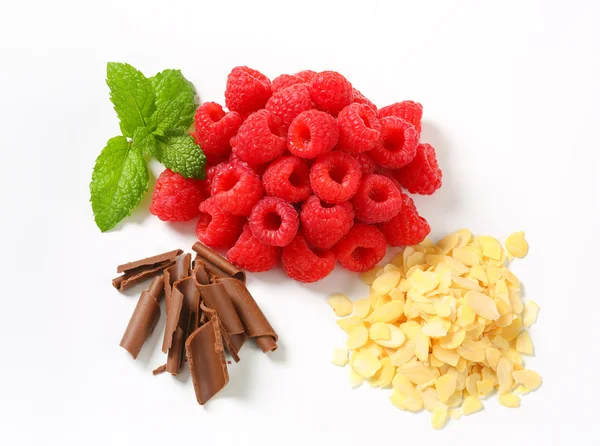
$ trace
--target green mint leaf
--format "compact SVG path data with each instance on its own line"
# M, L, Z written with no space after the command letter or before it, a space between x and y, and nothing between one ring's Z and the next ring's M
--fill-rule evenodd
M185 79L180 70L165 70L150 79L156 95L156 111L152 117L151 124L154 126L156 135L164 136L168 131L175 129L184 130L188 129L192 122L197 105L195 99L195 91L192 83Z
M124 136L132 137L137 128L145 126L155 110L155 96L152 84L140 71L128 64L110 62L107 66L107 85L109 86L111 94L111 100L114 104L114 108L120 120L120 126Z
M134 132L133 139L133 147L151 156L155 156L157 142L152 130L147 127L140 127Z
M93 172L90 187L91 201L96 223L102 232L106 231L114 227L117 223L130 214L133 208L139 203L148 187L149 180L147 167L141 151L133 147L125 136L118 136L109 140L107 144L98 157Z
M176 172L187 178L205 179L205 172L204 168L206 161L205 155L190 135L182 135L180 136L161 137L157 138L158 143L156 149L155 158L172 171Z

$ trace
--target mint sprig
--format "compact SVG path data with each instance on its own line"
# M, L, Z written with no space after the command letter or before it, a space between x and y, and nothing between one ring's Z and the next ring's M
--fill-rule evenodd
M148 187L148 171L144 155L152 156L168 168L187 178L203 179L205 175L205 155L186 130L191 126L197 105L194 87L178 70L165 70L148 79L138 70L126 63L107 63L107 84L110 89L110 97L120 122L122 135L110 139L96 161L90 186L91 203L97 225L103 232L112 228L138 205Z

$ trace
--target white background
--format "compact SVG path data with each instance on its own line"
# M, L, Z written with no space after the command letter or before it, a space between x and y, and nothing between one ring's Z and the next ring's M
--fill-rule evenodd
M0 310L0 443L8 445L257 444L434 444L462 445L469 440L486 444L571 444L597 444L600 297L598 293L600 234L598 130L600 122L600 37L597 1L422 2L308 1L293 2L205 1L2 2L0 21L0 117L2 161L0 192L3 285ZM328 293L342 291L358 298L367 291L354 275L338 270L320 284L307 286L288 281L280 271L250 276L249 287L281 336L280 349L268 357L249 344L241 351L242 363L230 366L230 384L204 408L197 405L189 377L152 376L150 371L165 360L158 347L165 316L136 362L118 344L142 288L121 295L109 285L117 264L178 247L189 249L194 240L193 223L170 225L148 215L149 195L131 218L110 233L101 234L94 225L88 189L93 162L107 140L120 131L104 80L106 61L128 61L149 76L164 68L179 68L194 83L202 99L222 102L226 75L236 65L247 64L272 77L305 69L340 71L379 106L410 98L424 104L423 140L436 146L444 176L444 187L432 197L416 197L417 206L432 225L434 238L464 226L502 239L513 230L525 230L531 247L529 257L512 265L525 284L526 295L543 307L532 333L536 355L525 364L541 373L545 381L540 390L523 398L520 410L507 409L489 398L483 412L451 423L441 432L431 430L429 413L403 413L388 403L389 390L350 389L346 370L330 365L332 347L343 345L344 337L324 299ZM155 176L162 166L152 165Z

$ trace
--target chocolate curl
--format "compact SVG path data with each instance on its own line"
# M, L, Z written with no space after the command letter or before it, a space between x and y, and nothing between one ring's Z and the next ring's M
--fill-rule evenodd
M200 257L204 262L206 271L212 275L223 277L232 277L245 283L246 279L245 272L235 266L210 248L197 241L192 248Z
M257 344L263 352L276 351L278 336L270 324L254 299L248 291L244 283L238 280L231 278L218 279L224 286L245 328L246 334L250 337L255 338Z
M120 291L122 291L144 280L161 274L163 270L173 265L175 259L184 251L180 250L175 250L161 254L121 265L117 266L117 273L125 273L120 276L112 280L112 285Z
M165 354L174 344L174 336L178 326L183 332L183 339L185 340L189 334L195 330L198 326L200 295L199 291L192 277L187 277L174 283L169 300L166 301L167 318L162 350Z
M205 263L197 256L194 262L194 268L192 272L192 276L196 282L197 286L203 285L207 285L211 282L208 274L205 268Z
M154 329L160 317L160 309L159 302L163 289L163 276L154 278L149 288L142 292L120 343L120 346L127 350L131 354L134 359L136 359L143 345Z
M175 264L164 270L164 281L165 295L167 301L170 297L170 296L174 283L190 275L190 268L191 256L189 253L183 256L179 256L175 261Z
M183 361L184 339L184 335L183 330L178 326L173 337L173 344L168 353L166 367L166 371L174 375L178 375Z
M215 311L218 316L223 328L223 337L228 351L236 362L240 360L238 352L246 340L245 327L240 319L227 291L222 283L213 283L206 285L199 285L199 289L202 301L201 308L206 309L205 312L209 309Z
M190 372L197 400L200 405L204 405L208 401L228 383L229 377L224 352L224 348L221 335L220 323L218 317L210 317L210 320L197 329L190 335L185 344L186 352L190 367Z

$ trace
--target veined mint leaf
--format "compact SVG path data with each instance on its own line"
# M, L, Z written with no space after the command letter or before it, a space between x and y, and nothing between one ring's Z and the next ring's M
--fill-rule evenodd
M116 63L112 62L107 64L107 83L111 92L111 100L114 104L114 108L120 120L120 126L124 135L131 138L137 128L145 126L155 110L155 94L150 81L139 71L130 65L125 63Z
M197 106L195 99L195 91L192 83L186 80L180 70L165 70L150 79L156 95L156 104L157 108L151 120L156 134L163 136L170 130L187 130L193 121L194 114Z
M206 161L205 155L190 135L181 135L183 136L157 137L158 142L156 149L155 158L172 171L176 172L187 178L205 179L205 172L204 168Z
M96 223L102 232L109 230L125 217L129 215L134 207L139 203L148 187L148 170L141 151L133 147L124 135L110 139L96 161L90 186L91 201Z
M140 127L134 132L133 139L133 147L151 156L155 156L157 142L152 130L147 127Z

